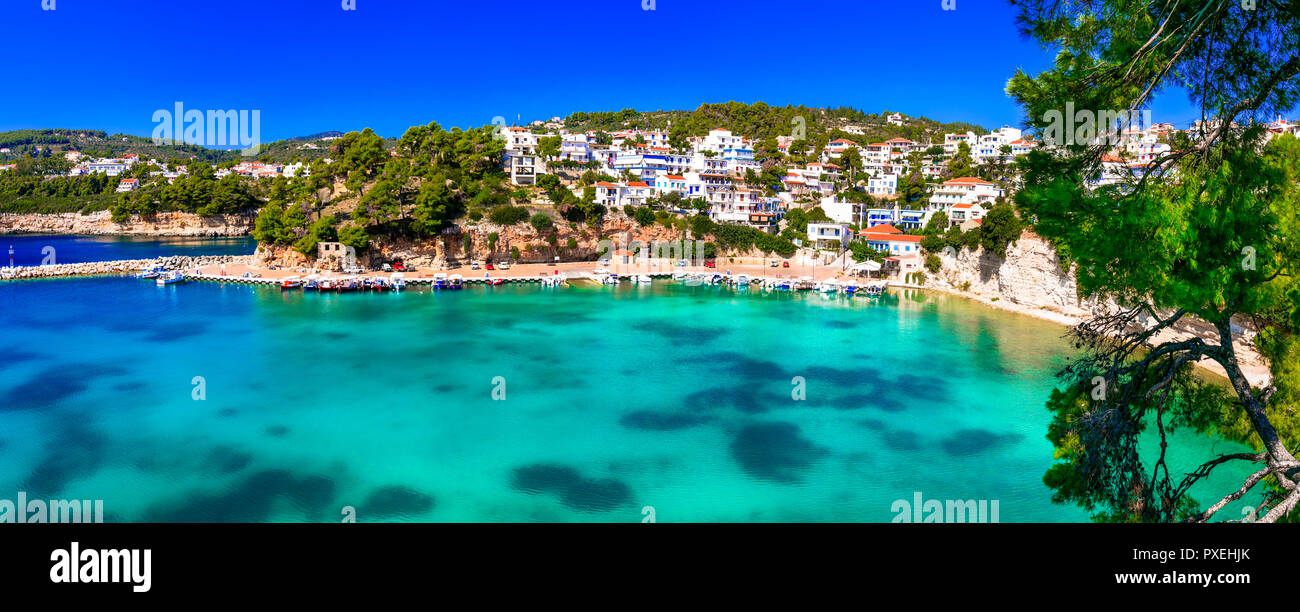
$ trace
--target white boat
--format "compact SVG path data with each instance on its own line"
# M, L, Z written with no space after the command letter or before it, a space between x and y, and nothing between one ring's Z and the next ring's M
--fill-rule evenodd
M398 291L405 289L406 285L405 275L402 273L395 273L390 276L390 283L393 290Z
M460 274L452 274L448 279L448 288L455 290L463 288L463 276Z
M608 285L616 285L620 282L620 278L616 273L611 273L600 278L602 283Z
M175 271L165 272L159 275L156 280L156 284L160 286L183 283L185 279L184 275L181 272Z
M436 289L444 289L449 288L448 274L444 273L437 273L434 275L433 286Z
M858 282L850 279L844 281L841 285L841 291L845 294L852 296L858 291Z
M675 270L672 274L672 279L675 281L682 281L686 279L690 276L689 272L682 270Z
M635 282L639 284L650 284L654 281L649 275L643 274L639 274L635 276Z
M735 286L740 287L747 287L751 282L749 277L745 274L741 274L734 277L733 282Z
M139 273L135 274L137 278L144 279L155 279L165 272L164 268L158 267L150 269L142 269Z
M832 279L827 279L818 284L816 288L820 292L824 294L834 294L839 292L840 286L836 280Z

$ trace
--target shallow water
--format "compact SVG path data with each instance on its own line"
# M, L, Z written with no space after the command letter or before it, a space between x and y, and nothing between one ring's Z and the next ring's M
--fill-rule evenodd
M166 288L128 277L0 283L0 328L8 351L0 357L0 497L102 499L110 521L339 521L351 506L358 521L641 521L648 505L657 521L891 521L895 499L998 500L1001 522L1087 520L1078 508L1052 504L1041 477L1052 460L1044 402L1067 353L1062 327L946 296L909 291L879 299L824 298L813 293L755 294L658 282L651 286L544 288L534 286L473 287L460 292L332 295L281 293L278 289L194 282ZM1216 490L1236 486L1227 471L1212 482ZM1189 440L1204 454L1215 441L1198 436ZM799 376L807 399L794 400Z

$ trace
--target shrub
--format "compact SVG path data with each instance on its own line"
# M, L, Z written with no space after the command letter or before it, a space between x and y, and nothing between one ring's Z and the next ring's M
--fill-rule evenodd
M547 232L552 229L553 223L550 217L543 213L534 214L529 221L532 226L539 234Z
M500 225L515 225L529 220L529 215L528 211L525 207L503 206L492 209L488 217L491 222Z
M924 265L927 270L932 273L938 273L942 266L942 261L936 254L927 254Z

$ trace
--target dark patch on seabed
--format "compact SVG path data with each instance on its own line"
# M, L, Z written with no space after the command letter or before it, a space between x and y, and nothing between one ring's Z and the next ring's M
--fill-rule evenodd
M858 327L858 323L847 321L835 320L828 320L823 323L824 326L833 329L850 329Z
M719 408L731 409L748 414L755 414L767 412L781 400L782 396L774 392L759 389L756 382L731 388L717 387L691 393L683 399L682 405L695 410L709 410Z
M31 496L52 498L64 490L69 481L92 474L101 466L104 461L106 438L83 423L75 421L67 421L58 425L59 429L46 448L46 454L29 475L20 483L20 487Z
M817 446L802 436L797 425L785 422L751 424L740 430L731 443L731 454L747 474L757 478L785 483L799 482L801 478L800 472L809 468L818 460L828 454L827 450Z
M336 486L334 481L324 476L293 473L287 470L276 469L259 472L236 483L224 492L216 493L193 491L184 496L184 501L176 505L164 505L150 509L146 514L144 521L168 523L183 522L218 523L241 522L268 522L275 511L283 508L277 504L282 500L288 503L308 521L320 521L337 510L334 503Z
M428 513L436 506L434 497L403 486L385 486L373 491L358 509L358 518L363 521L371 517L383 519L396 517L405 518L411 518Z
M144 340L150 342L164 343L169 342L175 342L203 334L204 330L193 324L168 324L166 325L151 325L145 335Z
M886 446L897 451L914 451L919 450L921 446L919 435L914 432L894 429L882 432L882 438Z
M274 425L266 428L266 433L271 436L279 438L287 436L290 431L289 427L282 425Z
M242 452L228 446L218 446L210 451L205 459L204 466L207 471L222 474L231 474L245 469L252 461L251 453Z
M26 410L43 410L54 407L66 400L84 392L95 382L100 379L125 375L128 371L119 367L88 364L74 364L47 368L32 376L0 398L0 412L14 412Z
M711 327L680 325L675 323L660 321L647 321L630 326L636 330L661 336L675 343L709 343L728 332L724 329Z
M1019 434L1000 434L984 429L964 429L956 432L941 442L943 449L949 454L955 456L964 456L976 454L989 450L995 447L1013 444L1024 438Z
M572 509L588 512L604 512L626 506L632 498L631 489L624 482L614 479L601 479L585 478L574 468L557 464L535 464L514 469L512 477L512 487L527 494L548 494L557 496L562 504Z
M4 354L0 361L0 371L2 371L16 365L27 362L36 360L42 357L42 355L35 353L22 350L10 350Z
M692 427L711 422L714 418L707 416L675 412L636 411L624 415L620 421L623 426L632 429L647 431L673 431Z
M232 417L238 414L238 410L231 408L224 408L217 411L217 416L224 418Z

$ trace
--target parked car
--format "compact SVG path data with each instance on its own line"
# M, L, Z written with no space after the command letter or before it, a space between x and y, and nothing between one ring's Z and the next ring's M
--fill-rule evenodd
M407 267L403 263L404 262L398 262L394 262L392 265L393 270L401 272L407 271Z
M476 261L472 262L470 266L472 270L476 270L480 269L480 264Z
M393 267L389 264L386 263L381 266L381 270L385 272L389 272L393 271Z
M493 263L488 261L485 265L485 269L488 270L494 270L496 269Z
M782 267L785 268L789 268L789 262L787 261L783 261L782 263Z
M776 260L773 260L770 265L770 267L774 267L775 268L780 267L780 262Z
M510 267L510 263L505 261L503 261L498 264L498 269L503 270L508 270Z
M706 266L704 267L712 268L716 268L716 262L713 260L706 260L704 264Z

